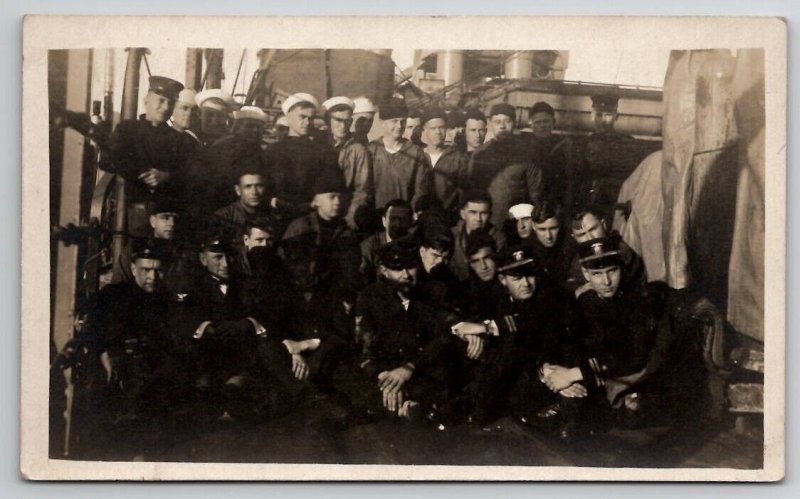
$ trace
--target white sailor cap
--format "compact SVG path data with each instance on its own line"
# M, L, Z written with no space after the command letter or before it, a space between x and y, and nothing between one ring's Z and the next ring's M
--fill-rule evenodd
M276 128L278 126L289 127L289 125L288 118L284 115L282 115L276 119L275 124Z
M213 102L215 100L220 102L225 106L227 110L231 109L235 103L231 95L221 89L208 89L200 92L196 95L196 102L199 107L203 107L205 104Z
M353 99L354 109L354 113L377 113L377 108L373 102L369 98L361 96L363 97L357 97Z
M262 121L262 122L267 124L268 118L265 112L261 109L255 106L244 106L238 110L232 112L234 120L249 119Z
M330 111L333 107L342 105L348 107L352 110L356 107L355 106L354 101L347 97L343 96L337 96L329 99L325 101L322 105L326 111Z
M524 218L531 218L534 207L532 204L525 203L521 203L511 206L508 211L510 216L517 220Z
M177 101L178 102L189 104L193 106L197 106L197 102L196 98L197 94L195 90L186 88L179 93Z
M281 108L284 114L288 114L289 111L298 104L306 102L311 104L315 108L319 107L318 101L311 95L307 93L295 93L287 98L282 104Z

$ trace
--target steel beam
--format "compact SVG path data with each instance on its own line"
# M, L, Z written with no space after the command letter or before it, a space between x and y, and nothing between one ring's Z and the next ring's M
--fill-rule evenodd
M73 325L78 275L78 245L67 246L61 241L57 249L54 317L52 321L54 343L59 352L73 336ZM59 216L59 225L80 224L81 195L83 180L84 162L86 155L87 139L72 128L65 128ZM88 113L91 99L92 50L88 49L69 50L68 56L66 82L66 110L81 113Z

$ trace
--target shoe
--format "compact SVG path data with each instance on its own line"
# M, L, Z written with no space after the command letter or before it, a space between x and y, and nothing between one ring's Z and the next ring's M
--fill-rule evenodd
M526 414L518 415L517 418L519 422L526 426L540 428L552 428L557 426L563 419L563 409L561 405L557 403L555 403L541 409L531 416Z

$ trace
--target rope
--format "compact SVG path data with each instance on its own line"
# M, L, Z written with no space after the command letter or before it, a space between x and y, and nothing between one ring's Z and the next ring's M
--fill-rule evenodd
M152 74L149 65L146 53L144 53L143 56L143 58L148 75L148 78L152 76Z

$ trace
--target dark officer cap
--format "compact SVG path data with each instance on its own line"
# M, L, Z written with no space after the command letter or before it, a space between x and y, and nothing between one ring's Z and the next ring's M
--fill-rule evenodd
M229 232L220 227L210 227L202 235L200 241L200 247L202 251L220 252L220 253L229 251L231 243L231 238Z
M550 116L555 116L555 112L552 106L546 102L542 101L538 101L532 106L530 110L530 115L532 116L538 113L543 112L552 115Z
M497 103L492 106L488 115L490 117L497 115L505 115L509 117L514 120L516 120L516 112L515 107L511 105L506 103Z
M131 257L132 261L140 259L162 260L165 256L165 243L161 240L150 238L134 238L131 244Z
M437 107L432 107L427 109L422 113L421 118L421 125L423 126L430 121L436 119L440 119L444 121L446 126L448 122L448 117L446 113L441 109Z
M380 120L384 120L400 118L408 118L408 113L407 106L403 100L396 98L392 98L388 101L379 107Z
M471 108L467 110L464 116L464 122L471 119L475 120L479 120L485 122L487 121L486 116L479 109Z
M165 213L179 214L180 208L178 204L175 200L167 198L163 198L158 200L157 200L150 211L150 215L155 215Z
M313 189L313 194L338 193L343 193L347 191L345 180L340 168L326 167L317 174L314 182Z
M617 109L619 98L618 96L611 94L599 94L591 96L593 108L602 111L613 111Z
M519 276L535 276L540 274L540 267L534 259L531 248L520 245L515 246L511 246L497 253L493 256L498 266L497 272L500 274Z
M609 236L593 239L579 244L578 249L578 254L582 267L589 269L599 269L623 264L619 251L619 242L617 238Z
M149 79L149 91L150 91L174 101L178 99L180 93L184 88L183 84L175 80L166 77L158 76L151 76Z
M383 245L376 250L376 254L381 265L391 270L399 270L415 268L419 263L417 247L412 238L403 238L395 240Z

